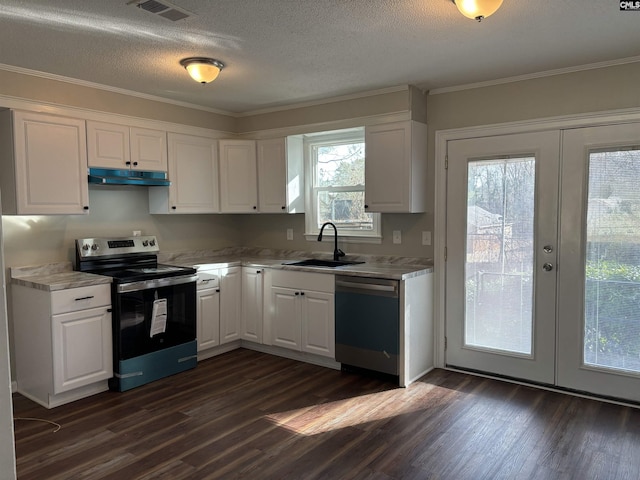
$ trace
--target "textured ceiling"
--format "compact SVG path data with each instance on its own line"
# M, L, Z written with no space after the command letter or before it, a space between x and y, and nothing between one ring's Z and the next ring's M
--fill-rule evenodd
M505 0L499 12L479 23L462 16L450 0L176 0L171 3L194 14L189 18L174 22L127 4L127 0L0 0L0 64L43 72L229 112L246 112L400 85L409 84L428 90L640 56L640 12L619 11L619 2L611 0ZM227 66L215 82L203 86L190 79L178 60L191 56L209 56L223 61Z

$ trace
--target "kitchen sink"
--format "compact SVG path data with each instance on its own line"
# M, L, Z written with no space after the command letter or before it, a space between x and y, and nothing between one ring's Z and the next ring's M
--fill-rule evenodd
M286 262L285 265L298 266L304 266L327 267L331 268L349 265L359 264L366 263L363 261L353 261L339 260L337 261L333 260L311 259L307 259L301 261L290 263Z

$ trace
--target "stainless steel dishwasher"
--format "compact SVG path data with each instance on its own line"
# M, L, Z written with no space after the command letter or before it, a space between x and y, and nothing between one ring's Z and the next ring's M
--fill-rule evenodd
M335 284L335 315L336 361L341 362L344 368L350 366L357 367L393 375L399 375L399 282L395 280L336 275Z

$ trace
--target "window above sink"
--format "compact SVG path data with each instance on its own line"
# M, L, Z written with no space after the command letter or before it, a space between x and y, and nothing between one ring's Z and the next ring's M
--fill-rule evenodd
M379 243L381 237L380 214L365 212L364 204L365 184L365 155L364 128L349 129L305 135L304 150L306 166L309 173L306 178L305 234L309 240L316 240L310 236L317 236L321 225L328 221L336 225L341 240L345 239L372 240Z

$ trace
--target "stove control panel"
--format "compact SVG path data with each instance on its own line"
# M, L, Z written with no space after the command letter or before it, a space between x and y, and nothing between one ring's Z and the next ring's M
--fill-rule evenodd
M113 238L98 238L76 239L76 249L80 258L98 257L118 255L136 254L143 253L156 253L160 250L155 236L137 236L135 237Z

